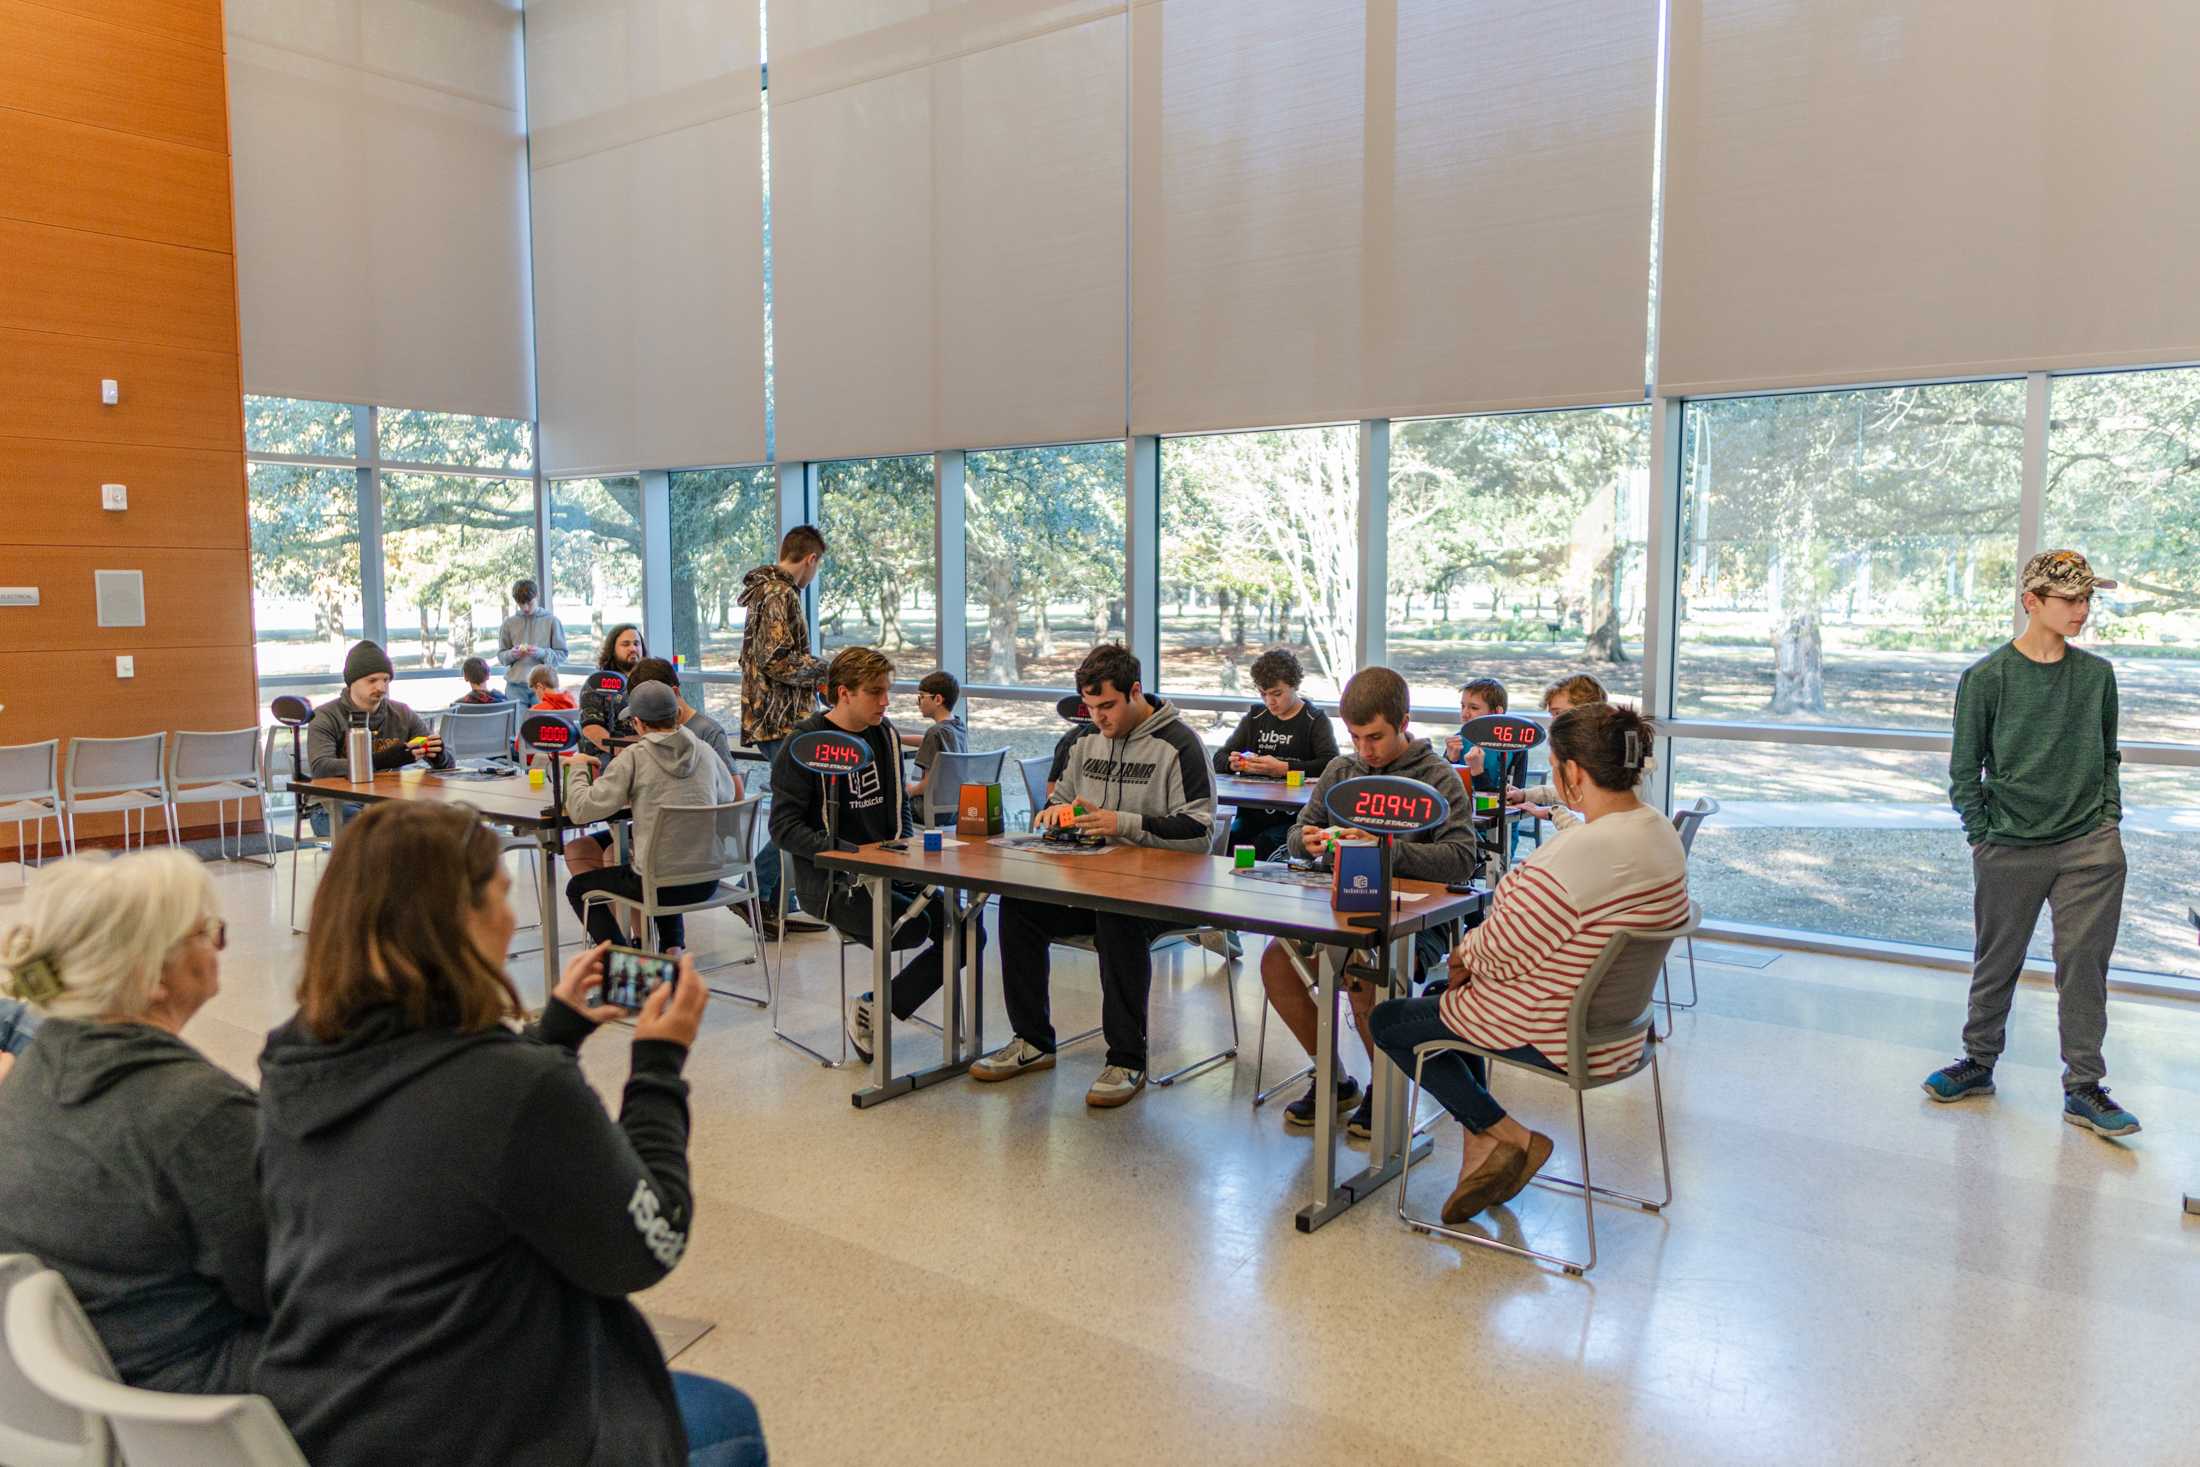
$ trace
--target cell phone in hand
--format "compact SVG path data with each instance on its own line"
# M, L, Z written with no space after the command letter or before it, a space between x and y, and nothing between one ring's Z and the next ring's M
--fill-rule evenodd
M677 980L677 960L630 947L614 945L609 948L604 959L604 977L601 989L601 1002L631 1011L639 1011L658 988L675 984Z

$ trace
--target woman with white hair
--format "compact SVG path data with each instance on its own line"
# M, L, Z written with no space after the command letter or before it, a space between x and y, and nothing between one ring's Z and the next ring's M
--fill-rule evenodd
M61 1273L88 1314L125 1384L173 1392L248 1392L269 1313L265 1282L267 1239L256 1179L256 1094L177 1036L217 989L225 931L202 863L181 851L157 850L111 858L88 852L54 863L33 878L24 905L0 918L0 991L27 1002L42 1021L0 1090L0 1252L28 1252Z

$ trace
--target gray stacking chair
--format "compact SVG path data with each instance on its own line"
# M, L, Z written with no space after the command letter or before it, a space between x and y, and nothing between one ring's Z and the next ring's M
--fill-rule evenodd
M51 818L66 854L70 848L58 781L59 749L58 739L24 745L0 746L0 824L12 821L17 825L17 862L28 876L26 825L38 834L39 864L43 863L43 824Z
M267 828L267 811L259 748L260 734L256 726L223 732L176 731L167 753L165 787L167 818L172 832L180 828L178 810L181 805L212 802L217 804L217 844L222 859L249 860L244 854L245 805L257 800L263 829ZM233 800L239 805L239 841L237 855L231 858L226 843L226 804ZM250 863L273 867L272 856Z
M1408 1211L1412 1146L1407 1146L1396 1205L1400 1219L1410 1228L1476 1246L1560 1265L1567 1274L1580 1277L1597 1259L1593 1203L1597 1196L1628 1202L1654 1214L1671 1204L1673 1195L1654 1018L1656 986L1671 945L1696 930L1701 920L1701 907L1691 902L1685 923L1662 931L1616 931L1588 970L1573 997L1567 1027L1567 1052L1563 1068L1554 1070L1453 1038L1417 1045L1406 1114L1416 1112L1425 1064L1430 1056L1449 1051L1482 1056L1494 1081L1497 1065L1563 1082L1574 1094L1582 1176L1579 1180L1537 1176L1533 1185L1581 1197L1588 1244L1585 1260L1542 1252L1481 1234L1466 1232ZM1664 1189L1662 1200L1656 1201L1592 1184L1584 1098L1587 1091L1627 1080L1646 1069L1651 1073ZM1589 1074L1589 1052L1639 1034L1645 1039L1642 1055L1632 1068L1606 1077Z
M1681 841L1685 856L1692 856L1693 842L1706 820L1721 811L1720 801L1708 796L1701 796L1690 809L1674 812L1672 821ZM1670 994L1670 981L1661 970L1661 989L1666 1018L1665 1033L1669 1038L1673 1027L1672 1012L1675 1008L1692 1009L1698 1004L1698 993L1692 933L1684 942L1688 962L1691 996L1684 1002L1673 1001Z
M1032 819L1047 803L1047 777L1053 761L1049 755L1017 760L1026 790Z
M145 846L147 811L162 811L171 845L177 837L173 814L167 803L165 762L166 732L140 736L116 738L77 737L69 742L63 790L67 846L73 850L77 844L76 819L79 814L115 811L122 813L124 845L127 850L130 812L138 812L139 848Z
M917 823L920 827L952 824L957 814L960 787L965 784L994 784L1000 781L1003 764L1008 752L1006 747L988 751L957 753L944 751L937 755L927 778L923 798L923 808L918 812Z
M644 941L655 950L654 918L741 905L747 909L751 934L761 931L761 909L754 869L755 850L760 844L761 795L721 804L663 807L658 813L650 841L636 850L634 864L643 884L640 898L605 892L589 893L583 909L605 903L626 916L643 920ZM760 935L754 939L755 953L737 963L762 962L767 992L762 997L713 986L712 993L776 1012L776 993L769 953ZM714 890L701 900L675 904L662 896L660 888L714 882ZM670 863L664 852L688 844L711 850L711 860L686 868ZM734 963L698 970L707 973Z
M438 732L451 759L461 763L477 763L492 759L512 760L519 716L518 704L508 702L501 704L453 704L439 717Z
M333 840L334 826L329 837L317 836L306 823L305 800L287 789L293 775L291 731L286 727L270 726L264 730L261 746L261 782L264 790L283 792L291 802L293 819L292 842L292 876L289 900L289 926L294 934L303 932L295 920L301 862L305 849L326 850Z
M17 1363L6 1324L6 1300L16 1286L45 1271L38 1259L26 1254L0 1254L0 1462L28 1467L110 1467L116 1460L110 1433L104 1419L58 1401L34 1384ZM64 1308L74 1316L68 1326L84 1368L101 1373L108 1381L116 1378L111 1361L63 1285Z
M306 1467L305 1459L265 1397L170 1394L120 1385L95 1334L58 1272L44 1269L14 1284L5 1303L7 1344L24 1378L59 1406L103 1423L129 1463L150 1467ZM38 1464L42 1459L10 1456L8 1462ZM102 1462L104 1456L44 1460Z

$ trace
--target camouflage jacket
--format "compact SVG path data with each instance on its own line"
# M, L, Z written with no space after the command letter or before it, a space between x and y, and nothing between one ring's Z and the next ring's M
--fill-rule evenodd
M741 742L751 746L787 737L814 709L814 691L826 670L826 660L812 655L800 591L775 563L748 572L738 601L747 611L741 660L742 688Z

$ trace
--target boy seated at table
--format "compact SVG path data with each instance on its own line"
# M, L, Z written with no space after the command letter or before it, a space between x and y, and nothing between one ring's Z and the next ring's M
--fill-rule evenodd
M477 656L470 656L463 661L461 671L469 690L454 701L458 704L474 705L501 704L510 701L504 693L488 688L490 669L486 660Z
M449 768L456 762L444 751L442 740L411 707L388 697L394 667L382 647L370 641L362 641L349 648L344 665L345 687L337 698L316 708L306 729L305 750L308 778L337 779L349 777L347 735L354 725L363 724L370 734L373 770L378 773L423 760L435 767ZM339 826L347 814L345 802L320 800L308 817L316 834L329 834L332 815Z
M801 721L788 737L829 729L865 742L872 756L862 768L835 777L835 829L840 849L910 837L914 827L899 770L899 734L887 715L893 664L884 655L865 647L844 648L827 665L822 691L832 706ZM868 947L873 939L874 905L858 877L820 867L815 858L830 848L826 827L826 780L783 751L771 768L770 840L789 857L801 909L826 921L847 938ZM918 883L892 882L888 887L893 950L923 946L892 981L891 1006L894 1019L906 1020L943 985L946 919L941 898ZM849 1043L866 1064L871 1060L875 994L868 990L850 1001L844 1020ZM982 964L983 922L971 924ZM921 904L922 912L904 924L905 915Z
M528 686L533 698L530 711L575 711L578 705L572 694L560 690L558 672L547 666L538 666L529 675Z
M967 724L955 710L959 697L959 683L950 673L938 669L919 682L916 708L927 724L921 733L903 733L902 743L915 743L917 777L907 782L906 792L921 814L925 807L924 794L932 766L941 752L966 753L968 734Z
M1576 673L1557 679L1544 689L1541 700L1542 709L1552 720L1576 707L1608 701L1605 689L1597 679L1587 673ZM1506 792L1506 801L1531 819L1550 819L1556 829L1563 831L1579 823L1579 817L1566 805L1553 784L1547 783L1526 789L1515 787Z
M1448 883L1472 878L1477 862L1470 803L1456 771L1427 740L1408 732L1409 687L1396 671L1380 667L1360 670L1345 686L1339 705L1353 748L1330 762L1314 785L1286 840L1290 854L1326 866L1333 860L1332 847L1340 841L1373 839L1352 828L1337 825L1325 805L1329 791L1344 780L1375 774L1409 778L1429 785L1444 797L1450 812L1440 826L1397 839L1394 871L1399 877ZM1268 1001L1310 1057L1316 1051L1318 1010L1307 983L1278 939L1269 942L1260 967ZM1339 1108L1358 1102L1347 1123L1348 1134L1363 1138L1371 1133L1372 1097L1343 1066L1340 1053L1331 1078ZM1371 983L1347 978L1345 982L1361 1044L1374 1062L1366 1017L1380 997ZM1416 934L1408 984L1444 960L1446 941L1441 930ZM1317 1075L1303 1096L1283 1108L1286 1125L1301 1130L1314 1125L1319 1084L1326 1082ZM1341 978L1350 950L1301 944L1301 959L1328 963L1331 974Z
M652 682L632 689L624 711L638 732L637 740L613 757L600 776L591 777L594 761L582 754L569 755L564 812L579 824L606 820L624 810L632 813L631 860L647 850L672 869L694 870L716 866L716 827L696 828L695 844L660 851L654 844L661 813L668 806L722 805L739 798L734 780L724 763L700 740L679 727L679 698L671 686ZM625 942L616 908L607 903L585 904L589 893L604 892L634 898L644 895L640 870L632 863L580 870L569 879L566 892L574 911L585 919L592 942ZM658 887L659 900L673 904L701 901L718 887L715 880ZM660 950L670 954L684 950L684 918L676 914L656 917Z
M1473 679L1461 687L1461 728L1445 740L1444 755L1447 761L1468 771L1470 789L1487 794L1501 794L1508 785L1517 788L1523 781L1527 753L1524 749L1501 761L1490 759L1485 749L1466 740L1467 726L1479 718L1507 713L1510 699L1505 685L1493 676Z
M1253 662L1251 674L1262 701L1249 709L1212 760L1217 773L1281 779L1293 771L1316 776L1338 756L1338 747L1328 715L1298 695L1304 672L1293 652L1278 648L1265 652ZM1238 807L1233 813L1229 838L1230 846L1251 845L1260 860L1272 859L1293 824L1293 813L1267 808Z
M1077 740L1047 805L1034 815L1033 828L1070 827L1108 842L1206 855L1216 819L1213 776L1204 746L1173 706L1144 692L1139 659L1123 646L1105 643L1086 654L1075 680L1094 730ZM1003 896L997 920L1003 951L1002 991L1015 1038L971 1066L972 1079L991 1083L1055 1065L1056 1036L1050 1017L1050 947L1060 937L1091 936L1097 953L1107 1051L1102 1070L1085 1097L1090 1107L1120 1107L1146 1086L1147 1024L1152 942L1162 933L1190 925Z
M734 779L735 799L742 798L743 780L733 757L730 739L725 729L715 718L691 705L685 697L675 666L666 659L649 657L636 664L629 683L629 695L633 687L650 682L657 682L672 688L678 703L679 726L703 742L724 764Z

